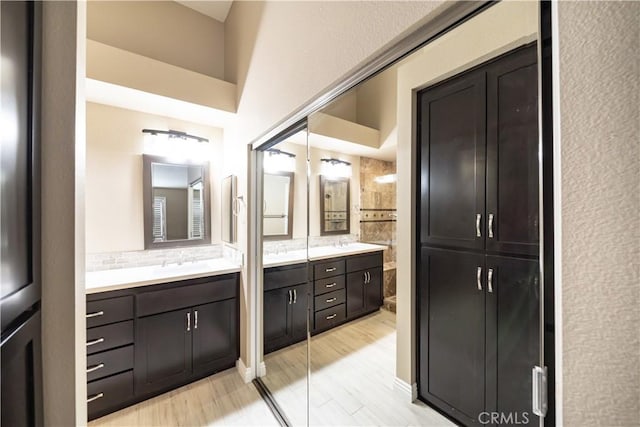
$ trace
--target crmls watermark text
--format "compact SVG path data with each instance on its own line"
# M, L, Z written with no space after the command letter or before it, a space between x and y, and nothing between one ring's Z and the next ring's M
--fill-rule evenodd
M479 422L484 425L491 423L491 424L510 425L524 425L529 423L529 412L481 412L478 417Z

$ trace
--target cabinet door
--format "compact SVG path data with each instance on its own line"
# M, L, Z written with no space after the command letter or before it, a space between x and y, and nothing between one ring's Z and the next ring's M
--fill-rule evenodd
M193 308L193 369L194 375L209 372L213 372L233 366L238 356L238 333L237 300L233 299L224 300L199 306Z
M348 319L351 319L358 316L366 311L365 284L364 284L366 276L365 271L358 271L358 272L347 273L346 288L346 308L347 312L346 315Z
M136 394L142 394L167 388L186 380L191 375L192 347L192 340L191 333L193 326L193 317L190 309L185 309L139 318L137 322L135 366Z
M471 253L422 248L419 283L419 393L421 397L466 424L475 423L480 412L484 411L485 375L485 322L484 255Z
M537 71L535 46L515 52L487 67L487 199L486 246L487 250L505 253L538 255L539 215L538 147Z
M307 325L309 302L309 285L303 284L304 285L299 285L292 288L293 296L292 304L290 305L291 313L291 343L305 339L307 334Z
M539 364L540 352L539 343L540 339L539 318L539 268L537 260L488 256L486 262L487 274L491 274L491 292L487 293L487 410L505 413L528 413L528 425L538 425L539 420L532 412L532 393L531 372L533 367ZM524 423L523 417L520 424Z
M368 278L364 286L365 290L365 308L367 312L374 311L378 309L382 304L382 268L374 268L366 271Z
M483 72L471 72L419 93L418 130L421 163L420 185L421 197L420 232L422 244L466 248L484 248L484 236L483 229L485 206L485 77Z
M273 351L286 345L290 338L291 333L290 306L292 302L292 294L290 288L283 288L264 292L264 296L263 307L264 311L263 322L264 352L267 353Z

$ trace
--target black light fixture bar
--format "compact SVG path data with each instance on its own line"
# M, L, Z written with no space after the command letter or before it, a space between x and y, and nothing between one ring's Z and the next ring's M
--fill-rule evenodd
M295 158L296 156L295 154L287 152L277 149L268 149L266 150L268 153L275 154L284 155L289 157L291 158Z
M193 139L199 142L203 142L208 143L209 139L202 137L197 136L188 134L184 132L174 130L170 130L166 131L165 130L147 129L142 129L142 133L147 133L153 135L168 135L169 138L177 138L186 140L187 139Z
M329 163L333 165L340 164L344 164L348 166L352 165L351 164L351 163L346 161L337 159L329 158L322 158L321 161Z

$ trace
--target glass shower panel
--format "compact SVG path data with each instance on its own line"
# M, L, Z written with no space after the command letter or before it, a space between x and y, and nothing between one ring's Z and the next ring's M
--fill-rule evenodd
M261 152L262 178L262 240L263 275L262 304L262 348L259 359L263 361L261 381L265 385L286 423L296 426L308 424L308 321L310 286L308 270L307 239L308 234L307 179L307 133L306 128L292 134L279 137L276 144Z

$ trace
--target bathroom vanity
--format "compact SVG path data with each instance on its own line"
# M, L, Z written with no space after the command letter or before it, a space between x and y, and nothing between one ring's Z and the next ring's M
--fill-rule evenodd
M211 263L186 264L182 266L144 267L87 273L87 398L89 420L93 419L233 366L239 355L239 310L238 305L239 267L222 261Z
M264 281L264 353L266 354L306 339L307 321L307 313L309 313L309 329L312 334L323 332L377 310L382 306L382 289L383 251L385 246L358 243L341 247L322 247L309 249L309 262L300 259L300 254L293 253L289 256L291 260L288 264L285 255L265 258Z

